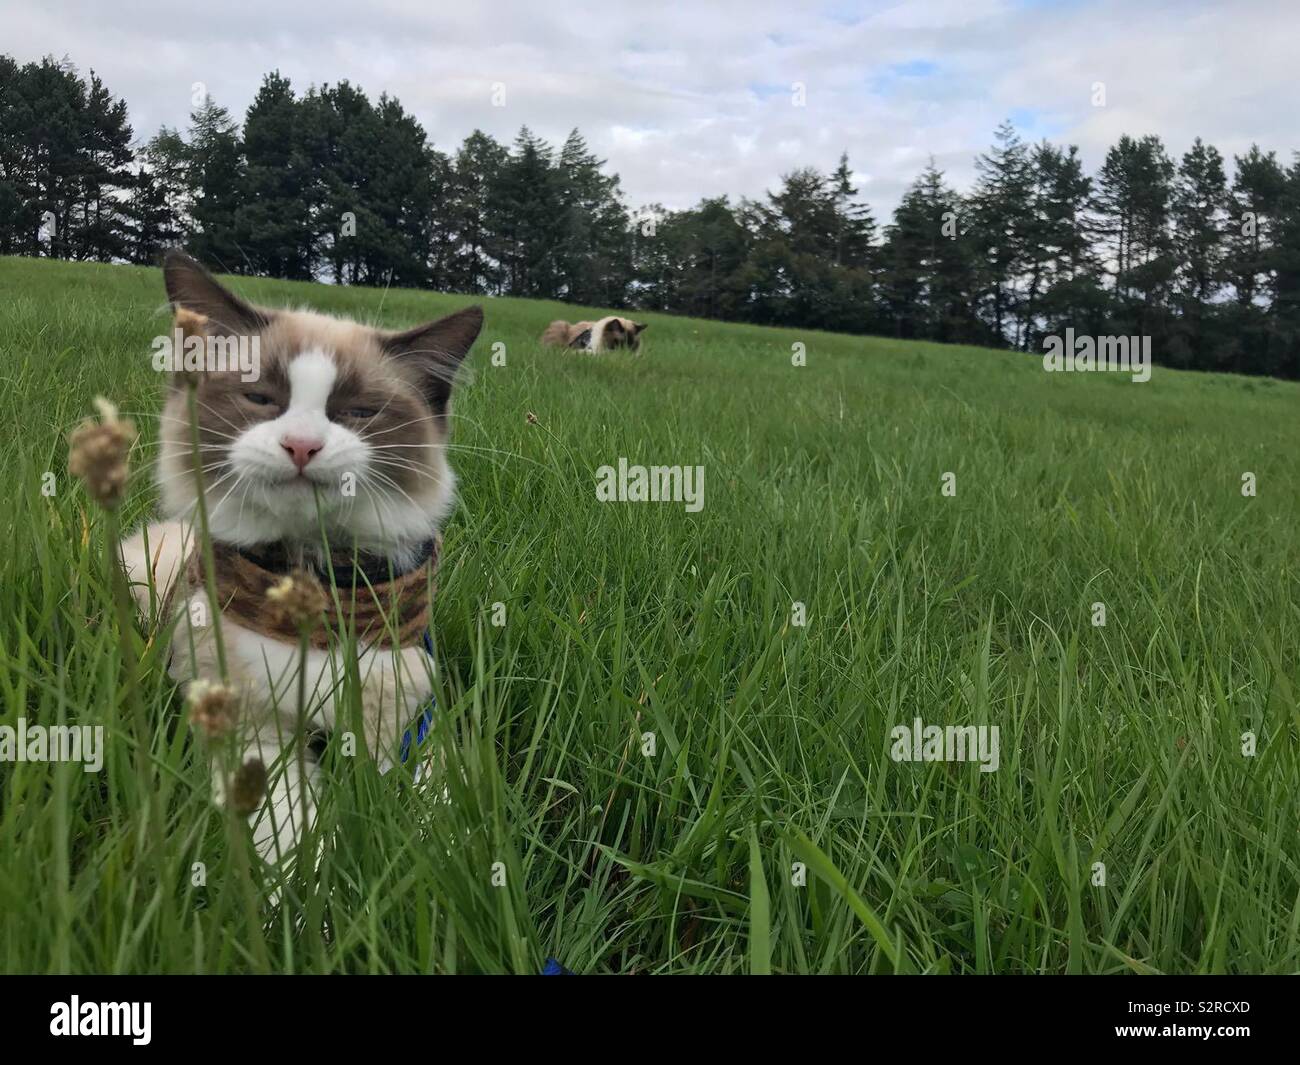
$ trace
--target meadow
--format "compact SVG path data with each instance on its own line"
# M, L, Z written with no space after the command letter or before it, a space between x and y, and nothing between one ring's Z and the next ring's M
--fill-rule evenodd
M540 350L536 337L553 317L595 317L596 309L482 298L487 323L456 392L451 459L461 483L434 602L440 712L433 734L448 764L449 802L436 801L359 759L327 756L319 870L280 876L252 860L242 829L210 803L206 769L152 633L134 634L139 679L130 680L109 592L107 522L67 471L67 433L107 395L141 428L123 525L142 522L155 502L150 477L162 383L150 364L150 340L170 327L158 270L0 257L0 464L8 488L0 514L0 722L103 724L108 739L101 773L67 762L0 762L0 970L7 972L538 972L549 956L578 973L1279 973L1300 970L1298 491L1300 384L1156 369L1146 384L1119 374L1044 373L1040 359L1010 353L648 315L642 354L594 357ZM242 294L406 327L475 301L453 295L227 279ZM704 504L598 502L595 471L619 461L704 467ZM998 726L1000 765L893 760L890 730L919 718L927 724Z

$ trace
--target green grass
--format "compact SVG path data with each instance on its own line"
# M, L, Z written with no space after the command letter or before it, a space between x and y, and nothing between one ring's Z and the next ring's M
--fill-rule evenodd
M105 520L66 472L66 436L100 392L140 415L139 477L122 519L139 522L154 503L147 473L162 385L149 366L149 340L168 327L158 271L0 259L0 462L9 483L0 523L0 689L4 721L104 723L109 756L98 776L69 764L0 764L0 970L50 972L536 972L549 954L579 972L1290 972L1300 969L1300 851L1297 812L1300 386L1157 369L1147 385L1117 375L1045 374L1035 358L977 350L650 316L643 358L541 352L534 340L548 321L583 309L494 299L455 407L453 459L464 495L449 526L435 612L442 712L436 734L451 767L451 804L431 804L356 759L329 758L322 867L311 879L242 870L243 840L208 801L206 772L155 643L143 644L144 736L133 717L105 575ZM245 280L244 293L405 326L466 304L462 297ZM705 466L705 508L596 502L595 469L622 456L633 462ZM889 730L918 716L932 724L989 723L1001 728L1001 767L891 761ZM807 344L807 367L791 367L792 342ZM1257 475L1258 496L1242 497L1242 472ZM790 625L793 602L806 603L807 626ZM956 497L940 494L943 473L956 473ZM1259 737L1256 757L1241 754L1245 731ZM793 862L806 863L807 886L791 884ZM507 625L489 624L496 601L507 604ZM1106 603L1107 625L1093 627L1092 603ZM490 365L493 343L505 344L506 366Z

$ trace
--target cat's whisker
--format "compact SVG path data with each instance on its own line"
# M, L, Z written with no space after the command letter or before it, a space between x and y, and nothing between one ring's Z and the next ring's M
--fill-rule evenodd
M184 427L188 430L192 428L192 422L188 419L174 417L163 412L150 412L122 411L122 413L135 418L148 418L153 420L169 422ZM201 432L231 440L237 439L238 433L243 431L232 425L238 431L234 435L220 432L208 426L200 426ZM156 440L149 443L161 443L161 440Z
M472 445L447 443L438 446L445 450L498 455L513 459L548 470L552 468L519 453L494 448L480 447ZM399 449L427 449L430 445L418 444L383 444L370 446L374 452L383 452Z
M129 476L134 477L142 475L150 475L154 473L156 468L156 464L152 462L147 464L135 466L130 470ZM207 449L221 453L226 453L228 449L224 447L212 447ZM205 458L211 458L210 455ZM170 477L175 475L167 475Z
M376 470L372 470L372 475L398 492L415 508L419 510L419 504L394 480L381 472Z
M382 469L400 470L424 475L437 476L440 472L438 467L426 463L422 463L411 459L398 457L399 458L382 458L373 460L372 466Z
M431 415L423 417L411 419L396 426L359 435L363 441L368 441L375 437L389 434L423 422L431 421L438 417L437 415Z
M191 467L168 475L160 479L156 482L158 487L180 478L193 478L195 472ZM227 463L223 461L213 463L201 466L200 470L205 476L219 469Z
M242 473L240 477L235 483L237 488L241 481L244 482L244 490L240 500L239 509L236 518L236 527L242 527L244 508L247 502L250 492L255 485L251 478L246 479Z
M238 471L233 468L216 480L213 484L204 486L205 493L215 493L222 483L229 479L233 475L237 475ZM223 502L227 496L222 496L218 502Z
M438 471L396 463L378 463L372 468L372 472L387 470L394 478L408 473L416 478L436 479Z
M411 419L396 426L366 434L362 434L362 439L369 439L374 436L384 435L400 430L409 426L431 421L456 419L465 421L481 429L481 423L464 415L448 410L439 413L435 413L417 418Z
M234 430L236 434L242 434L248 426L241 427L236 425L218 411L213 408L209 405L197 399L197 394L195 398L199 407L200 407L219 418Z
M390 394L385 401L383 405L375 415L376 419L383 415L390 405L395 397L395 394Z
M200 443L199 450L204 451L216 451L229 452L230 445L224 444ZM139 442L136 446L141 449L160 447L164 446L169 442L158 440L157 441ZM187 453L193 450L192 445L185 448Z

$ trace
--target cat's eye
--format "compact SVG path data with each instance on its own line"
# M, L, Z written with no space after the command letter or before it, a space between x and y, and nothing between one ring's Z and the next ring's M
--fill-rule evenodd
M274 399L266 394L257 392L244 393L245 399L257 406L269 406L274 404Z
M349 408L341 412L343 417L355 420L367 420L376 416L378 411L372 408L360 407Z

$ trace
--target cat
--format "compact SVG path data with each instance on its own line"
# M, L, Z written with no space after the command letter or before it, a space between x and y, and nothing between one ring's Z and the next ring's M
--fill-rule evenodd
M161 418L157 480L163 519L128 537L121 545L122 560L141 609L167 603L165 622L176 619L169 672L181 684L221 679L212 618L220 612L227 680L238 704L237 764L259 759L269 771L265 799L251 817L257 851L270 862L289 854L314 815L320 751L332 734L347 727L339 680L353 669L340 659L340 641L317 630L306 653L306 686L310 709L303 736L297 691L302 650L295 632L261 614L266 590L295 566L315 571L331 601L381 601L384 589L405 586L413 609L410 639L380 627L377 636L354 629L364 747L388 766L417 719L421 738L430 721L427 702L432 685L432 640L423 632L442 525L455 504L456 481L445 454L453 380L483 326L482 310L474 306L407 331L391 332L311 311L254 307L221 285L203 266L179 251L164 260L164 279L179 338L242 337L260 357L255 381L236 369L207 368L193 375L207 522L219 575L216 605L208 600L201 550L196 550L195 454L185 373L173 373ZM230 782L213 766L216 801L227 801Z
M552 322L542 334L541 341L543 345L571 348L596 353L623 347L636 351L639 347L639 336L647 327L647 323L638 323L626 318L609 316L594 322L586 321L575 323L558 320Z

